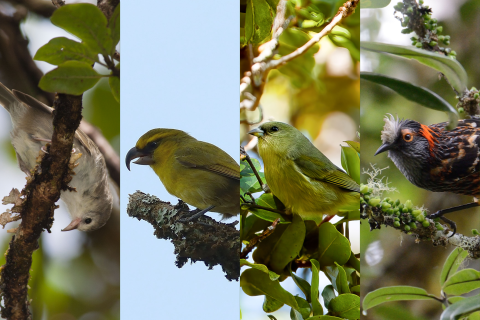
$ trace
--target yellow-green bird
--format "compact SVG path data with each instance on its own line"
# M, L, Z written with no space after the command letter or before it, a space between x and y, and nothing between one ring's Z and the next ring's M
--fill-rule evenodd
M141 165L149 165L155 172L169 193L179 198L186 203L200 209L198 213L191 217L187 221L194 219L208 211L221 213L223 219L237 215L240 211L238 198L239 192L240 169L238 163L224 151L212 144L198 140L183 131L172 129L165 129L161 128L148 131L137 141L136 146L129 150L126 156L126 166L130 171L130 162L134 159L139 158L134 163Z
M290 125L280 122L267 122L248 133L258 137L258 151L264 163L264 171L267 184L272 192L286 207L290 212L299 214L305 220L314 220L319 222L324 214L333 215L341 211L358 210L360 206L359 197L359 185L341 169L336 166L311 143L299 130Z

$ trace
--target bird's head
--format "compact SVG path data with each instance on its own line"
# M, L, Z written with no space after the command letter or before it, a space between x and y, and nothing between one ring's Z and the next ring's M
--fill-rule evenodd
M76 229L80 231L87 232L94 231L104 226L109 219L112 211L113 201L112 195L104 184L104 181L99 181L96 185L91 185L90 188L81 191L81 195L76 192L69 192L70 199L64 199L72 216L72 220L70 224L61 231L70 231Z
M259 148L262 149L272 151L274 150L284 154L287 150L292 148L292 143L302 141L303 139L307 139L299 130L292 126L288 124L280 122L272 122L274 121L264 123L260 126L248 132L250 134L258 137L259 141Z
M436 133L432 131L429 127L412 120L400 120L390 114L384 117L385 125L381 134L381 138L383 143L376 152L375 155L388 151L389 156L399 168L403 171L399 166L406 167L408 163L420 165L422 163L426 162L435 147L435 143L437 142Z
M168 153L174 149L182 140L189 139L194 139L186 133L182 131L174 129L166 129L160 128L150 130L141 137L138 140L135 147L131 148L127 154L125 159L128 170L130 170L130 162L135 159L139 159L133 163L141 165L154 165L160 157L160 152L163 154Z

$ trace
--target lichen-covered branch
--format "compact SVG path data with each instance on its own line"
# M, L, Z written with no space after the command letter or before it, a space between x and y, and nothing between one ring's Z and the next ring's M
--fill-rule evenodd
M365 194L361 194L361 219L367 220L370 225L370 230L380 229L382 225L386 227L390 227L404 233L414 236L417 241L432 241L433 246L446 246L450 244L457 247L460 247L469 252L470 257L474 259L480 258L480 235L470 237L457 233L449 238L452 232L448 230L447 226L428 218L421 218L417 220L411 212L403 212L399 213L390 211L391 208L384 204L389 203L389 199L385 198L379 201L375 201L365 200Z
M240 249L239 231L235 227L235 223L227 224L218 222L207 216L203 216L194 222L181 222L180 219L190 212L187 205L181 201L175 206L160 200L156 197L138 191L130 196L127 210L128 216L149 222L155 229L154 235L159 239L169 240L174 244L176 257L176 266L180 268L186 264L190 258L191 262L203 261L210 270L216 265L221 265L228 280L238 280L240 271L239 255Z
M53 214L61 191L69 189L68 184L71 179L69 168L69 164L75 131L79 125L81 119L82 101L82 96L74 96L58 94L54 104L55 108L53 121L54 129L51 146L47 147L48 153L44 154L40 164L36 167L33 174L22 191L24 198L19 211L22 221L11 240L6 255L6 262L1 271L0 287L3 304L1 311L2 318L17 320L31 319L27 295L28 287L29 273L32 263L32 254L38 247L38 240L45 229L49 231L53 222Z

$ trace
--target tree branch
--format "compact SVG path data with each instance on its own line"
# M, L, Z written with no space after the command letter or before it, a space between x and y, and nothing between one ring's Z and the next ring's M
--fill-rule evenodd
M415 237L417 241L432 241L433 246L446 246L450 244L457 247L460 247L469 252L470 257L474 259L480 258L480 236L468 237L464 235L457 233L452 237L447 237L452 233L448 231L447 225L442 225L443 230L438 230L434 221L428 218L424 219L429 222L428 227L423 227L421 223L415 222L416 229L411 228L408 232L403 229L406 226L402 223L398 226L394 225L395 221L392 215L383 210L381 206L372 206L367 203L361 203L361 219L368 219L371 231L375 229L380 229L382 225L391 227L407 234L410 234ZM362 199L365 197L362 193Z
M216 265L221 265L228 280L238 280L240 271L239 262L240 247L239 232L234 226L237 222L229 224L218 222L207 216L202 216L195 222L186 223L177 221L190 211L188 206L181 201L174 206L167 202L163 202L156 197L138 191L130 196L126 214L132 217L149 222L155 229L154 235L159 239L171 240L175 248L174 252L177 256L175 264L180 268L186 264L190 258L191 262L202 261L211 269Z
M73 96L60 94L56 96L53 124L54 128L51 146L47 147L48 152L43 156L40 165L36 167L32 177L27 183L22 192L24 199L21 205L20 214L22 221L11 241L6 256L6 264L1 268L0 290L4 304L1 308L1 317L8 319L17 320L31 319L31 314L29 310L29 303L27 298L29 274L32 262L32 254L38 247L38 239L45 228L49 232L54 219L53 214L61 191L68 190L68 184L71 178L68 166L70 159L74 136L81 119L82 101L82 96Z

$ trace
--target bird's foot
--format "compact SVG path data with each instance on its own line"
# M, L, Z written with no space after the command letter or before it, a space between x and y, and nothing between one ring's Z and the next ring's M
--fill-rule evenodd
M197 219L202 216L207 212L214 208L214 206L210 206L202 210L198 209L192 212L194 214L187 218L182 218L177 221L182 222L189 222Z
M443 221L447 223L450 227L452 231L452 234L449 236L447 237L449 238L453 237L456 233L456 223L453 221L443 216L441 210L427 216L426 217L430 219L434 219L439 218Z

